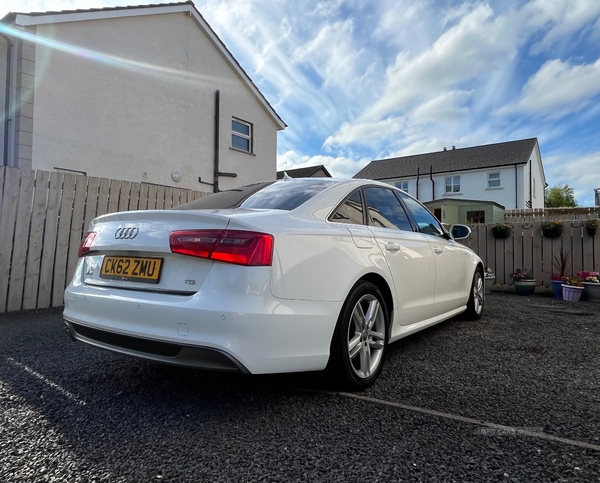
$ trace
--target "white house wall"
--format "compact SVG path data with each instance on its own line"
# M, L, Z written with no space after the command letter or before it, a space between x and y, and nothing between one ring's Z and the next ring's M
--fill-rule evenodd
M89 57L39 44L36 49L34 130L33 139L32 168L48 170L59 168L85 172L88 176L99 176L177 186L210 191L210 187L199 184L198 178L213 183L215 91L219 89L221 97L220 128L220 171L237 173L237 178L220 178L221 189L261 180L275 179L277 127L188 14L180 13L168 14L51 24L37 26L37 35L98 53ZM254 155L231 150L231 117L239 118L254 125ZM172 182L172 170L179 170L184 175L179 183Z
M516 181L518 188L515 196L515 167L513 166L503 168L469 171L457 173L451 173L433 176L433 184L428 174L420 176L419 180L418 199L423 202L444 199L456 199L481 200L497 202L508 209L515 209L517 204L519 208L525 207L525 201L529 199L529 189L528 172L524 174L524 165L519 165L516 169L517 176ZM445 178L460 175L460 192L456 194L445 194ZM500 172L501 188L488 188L488 174L492 172ZM416 184L416 177L408 179L387 181L394 186L399 181L408 181L408 193L417 197ZM435 199L432 195L433 186L435 184Z
M535 148L533 152L530 161L532 178L535 180L535 189L532 195L532 208L544 208L544 200L545 178L542 168L542 161L539 153L539 149Z

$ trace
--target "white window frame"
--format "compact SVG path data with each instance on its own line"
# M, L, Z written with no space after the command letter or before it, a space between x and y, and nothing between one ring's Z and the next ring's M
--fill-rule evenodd
M395 187L404 191L408 193L408 189L409 183L408 181L398 181L394 183L394 185Z
M487 188L490 189L494 189L501 188L501 174L498 170L493 172L488 172L487 179ZM499 183L496 185L492 185L493 181ZM497 177L491 177L495 175L497 175Z
M231 140L232 144L231 149L243 152L249 153L253 153L253 125L246 121L242 120L238 118L232 117L232 123L231 127L232 131L232 136ZM237 137L241 139L247 140L249 149L247 150L233 145L233 137ZM248 127L248 134L243 133L235 130L234 127L234 122L244 125Z
M460 175L456 175L458 176L445 177L444 182L445 190L445 194L449 195L450 194L455 194L460 193Z

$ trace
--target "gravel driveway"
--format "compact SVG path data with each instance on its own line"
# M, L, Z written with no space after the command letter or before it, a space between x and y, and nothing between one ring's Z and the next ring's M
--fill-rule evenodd
M600 305L582 302L574 306L542 296L523 297L496 292L487 298L484 318L477 323L454 319L392 345L382 376L373 388L356 395L327 392L310 374L254 377L196 371L139 361L71 342L62 331L61 311L51 310L0 315L0 481L112 481L287 481L460 481L542 482L553 481L600 481Z

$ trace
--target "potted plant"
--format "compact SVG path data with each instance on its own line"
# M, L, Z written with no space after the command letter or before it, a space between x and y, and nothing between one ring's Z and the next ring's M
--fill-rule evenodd
M587 233L589 236L594 237L598 228L599 223L598 219L592 218L594 219L589 219L585 221L584 225Z
M563 232L563 226L561 220L555 220L553 221L546 221L542 223L542 233L544 237L551 238L556 238L561 236Z
M561 246L560 250L559 255L553 257L553 267L556 271L551 274L551 282L553 293L556 299L562 300L562 286L567 277L566 273L568 264L570 259L570 252L567 250L566 252Z
M584 289L582 279L578 277L567 277L564 284L562 285L563 293L563 300L571 302L577 302L579 301Z
M485 272L484 274L485 286L485 293L490 293L491 289L495 282L495 275L492 269L488 267Z
M600 302L600 273L593 271L584 271L577 273L577 276L583 280L583 285L584 289L583 293L586 300L592 302Z
M516 293L520 295L530 295L534 292L536 285L536 279L534 279L531 270L524 268L523 269L517 268L510 276L513 280Z
M497 223L492 229L492 234L495 239L505 239L511 236L512 232L512 225L505 223Z

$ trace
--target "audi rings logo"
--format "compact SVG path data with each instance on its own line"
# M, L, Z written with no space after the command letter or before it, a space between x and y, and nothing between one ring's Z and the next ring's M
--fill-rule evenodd
M138 227L120 227L116 230L115 235L115 239L134 239L137 235L139 231Z

